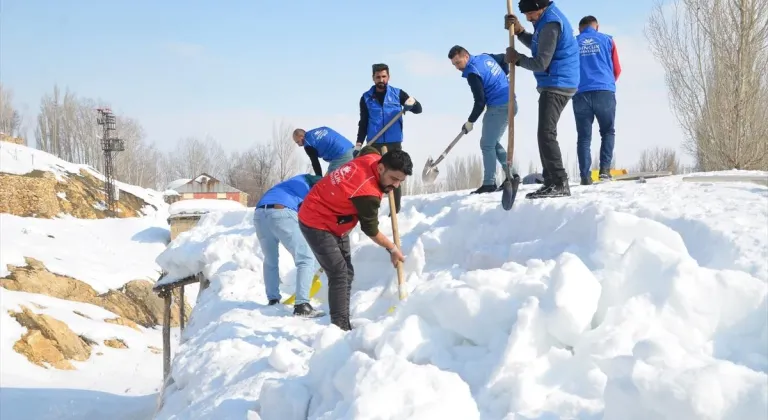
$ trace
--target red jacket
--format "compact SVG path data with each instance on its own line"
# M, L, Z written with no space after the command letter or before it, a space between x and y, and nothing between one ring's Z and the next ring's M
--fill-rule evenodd
M358 223L357 210L350 199L354 197L367 196L373 196L382 199L383 193L379 186L379 176L377 165L381 158L380 154L372 153L354 159L329 173L316 183L305 198L298 212L298 218L300 222L309 227L330 232L338 237L349 233Z

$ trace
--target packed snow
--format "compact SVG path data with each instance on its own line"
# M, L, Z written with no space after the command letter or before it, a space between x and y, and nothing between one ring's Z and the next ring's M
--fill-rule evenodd
M227 199L196 199L192 200L183 200L175 202L171 204L168 211L171 216L186 214L199 214L217 211L222 211L245 210L245 207L239 202Z
M399 303L396 274L386 253L355 228L351 236L355 274L351 304L353 330L346 333L329 324L329 317L308 320L292 318L289 306L268 307L261 274L262 256L252 223L253 210L211 213L158 257L158 262L174 278L204 272L212 285L201 294L172 365L173 383L163 391L162 406L154 419L214 419L233 418L273 420L404 419L675 419L766 419L768 403L768 188L747 183L686 183L676 176L639 183L626 181L572 188L573 197L533 201L521 197L536 186L522 186L515 207L507 213L500 207L500 193L472 196L466 191L403 198L399 219L409 297ZM283 297L291 295L295 270L289 253L281 247L280 261ZM380 227L391 236L387 205L380 210ZM327 311L325 286L314 302Z

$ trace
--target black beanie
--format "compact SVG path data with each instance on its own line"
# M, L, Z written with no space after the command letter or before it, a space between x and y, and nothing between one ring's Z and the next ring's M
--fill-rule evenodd
M525 13L543 9L551 4L551 0L519 0L519 8L521 13Z

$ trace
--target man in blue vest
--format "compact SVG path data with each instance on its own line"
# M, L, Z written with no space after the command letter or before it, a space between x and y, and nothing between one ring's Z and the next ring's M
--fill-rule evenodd
M254 223L263 254L263 277L269 305L274 305L280 302L281 298L279 287L280 283L279 270L279 244L283 245L293 257L296 268L296 279L294 316L313 317L321 314L312 307L309 301L309 294L316 263L314 255L299 228L297 213L301 204L311 188L322 177L303 174L288 179L277 184L267 190L256 205L254 211Z
M499 142L508 125L509 81L507 77L509 72L508 65L504 60L505 54L486 54L472 55L463 47L456 45L449 50L448 57L456 68L462 72L462 77L466 78L474 97L474 105L467 121L462 125L462 130L466 135L470 132L481 113L485 110L480 141L480 147L483 158L483 178L482 185L470 194L488 193L500 190L497 186L495 177L496 169L496 160L500 163L506 174L507 166L507 152ZM514 114L517 115L517 105L515 97ZM517 174L516 170L512 167L512 173Z
M308 131L298 128L293 131L293 140L299 146L303 146L306 153L310 158L315 175L322 176L322 169L320 165L319 157L329 163L326 173L328 173L353 159L353 153L354 145L346 138L336 131L326 126L322 126Z
M598 32L598 20L593 16L585 16L579 23L579 33L577 40L580 51L580 84L572 103L578 135L577 148L581 185L592 185L591 168L591 143L593 122L596 117L600 129L601 141L599 167L599 176L601 180L609 179L615 139L614 125L616 108L616 83L621 71L615 42L610 35Z
M520 11L525 14L528 21L534 24L534 34L527 33L515 15L505 15L505 30L514 25L514 32L522 43L531 49L532 57L520 54L512 47L508 46L505 61L534 72L539 94L538 126L537 133L539 151L543 169L542 174L545 180L541 188L526 195L528 199L570 196L568 177L562 161L561 151L557 139L557 125L563 109L578 89L580 76L579 50L569 21L551 0L520 0L519 5Z
M365 141L371 141L375 135L403 109L419 115L422 111L422 106L415 98L411 97L403 90L389 85L389 67L385 64L373 64L372 69L372 77L374 85L362 95L359 103L360 111L360 116L354 156L358 155ZM403 118L402 116L382 134L372 146L381 152L382 147L386 146L388 151L397 150L402 150L403 132ZM394 191L394 195L396 207L396 214L400 211L401 189L399 185Z

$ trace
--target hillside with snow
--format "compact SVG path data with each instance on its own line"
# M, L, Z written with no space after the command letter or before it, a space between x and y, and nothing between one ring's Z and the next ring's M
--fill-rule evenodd
M162 380L161 328L162 308L150 289L163 269L154 261L169 241L168 208L159 192L118 182L121 204L119 218L107 218L103 210L103 176L91 167L69 163L47 153L20 145L0 142L0 194L3 206L0 215L0 371L0 416L3 420L84 419L145 419L153 413ZM187 305L194 304L196 288L188 286ZM177 327L172 330L173 351L179 335Z
M617 182L572 189L573 197L531 201L521 197L534 186L522 186L513 210L502 211L499 193L470 197L466 191L403 198L399 219L409 298L398 302L396 273L384 252L356 228L351 235L355 275L351 297L352 331L346 333L329 324L328 317L310 320L293 318L289 306L268 307L261 274L262 256L252 223L253 209L206 215L192 232L175 242L157 260L175 278L203 271L212 285L201 294L172 365L172 384L163 390L162 404L154 419L340 420L345 419L602 419L611 420L766 419L768 402L768 188L750 183L688 183L675 176L639 182ZM291 294L294 270L290 255L281 248L280 263L284 297ZM380 211L380 226L391 236L387 204ZM325 279L315 303L327 312Z
M22 145L0 141L0 213L8 213L22 216L45 217L72 216L80 218L105 218L104 185L105 177L97 170L91 166L71 163L43 151ZM154 214L167 208L161 193L153 190L115 181L116 188L119 192L118 212L122 217L145 216Z

